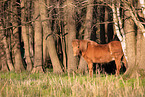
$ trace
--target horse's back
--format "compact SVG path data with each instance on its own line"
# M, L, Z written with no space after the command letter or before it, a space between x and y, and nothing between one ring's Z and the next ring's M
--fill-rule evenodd
M121 43L120 41L113 41L109 43L108 44L110 48L110 51L113 53L118 53L123 54Z
M92 60L94 63L106 63L111 61L112 59L112 57L110 53L109 46L106 44L99 44L95 45L97 44L93 45L95 44L88 43L88 48L86 52L85 51L85 56Z

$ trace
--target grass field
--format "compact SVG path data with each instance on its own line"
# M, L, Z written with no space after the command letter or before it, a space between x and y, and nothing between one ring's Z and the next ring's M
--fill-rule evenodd
M19 74L11 72L12 73L8 72L9 73L0 73L0 97L145 97L145 79L135 78L137 79L124 80L120 77L116 77L113 75L103 75L97 76L95 74L93 78L91 78L87 75L77 75L73 74L71 75L65 74L59 75L51 73L41 73L31 74L27 72L19 73Z

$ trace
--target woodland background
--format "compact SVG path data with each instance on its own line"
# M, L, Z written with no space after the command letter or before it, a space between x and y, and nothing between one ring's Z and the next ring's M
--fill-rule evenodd
M86 63L82 57L74 57L73 54L71 42L74 39L89 39L97 42L98 43L104 44L114 40L120 40L122 45L123 50L127 59L128 67L124 75L130 77L134 77L137 73L141 76L145 75L145 40L145 30L144 26L145 16L145 0L82 0L1 0L0 3L0 66L2 72L10 71L21 72L25 70L32 72L46 72L48 68L53 68L53 73L71 72L78 71L83 72L87 72L87 67Z

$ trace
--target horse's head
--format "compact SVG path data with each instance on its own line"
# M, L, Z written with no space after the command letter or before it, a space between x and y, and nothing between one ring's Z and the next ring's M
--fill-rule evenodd
M80 40L76 39L75 38L72 42L72 44L74 55L75 56L79 55L80 51Z
M72 44L74 55L75 56L80 54L80 52L85 52L87 50L88 44L90 41L86 40L82 40L74 39L72 42Z

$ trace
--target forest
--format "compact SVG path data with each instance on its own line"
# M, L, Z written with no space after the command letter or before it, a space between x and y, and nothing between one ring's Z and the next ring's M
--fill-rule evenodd
M75 57L73 56L72 41L74 39L88 39L96 42L100 44L105 44L111 41L115 40L119 40L121 43L125 57L126 57L128 65L124 74L124 76L131 77L138 76L145 76L145 40L145 0L1 0L0 3L0 64L0 70L3 72L13 71L16 72L28 71L33 73L36 72L47 72L48 69L53 69L53 73L62 73L64 72L73 73L71 72L88 73L87 64L81 56ZM111 72L116 67L113 67L115 63L111 62L111 63L98 65L104 67L106 71Z

